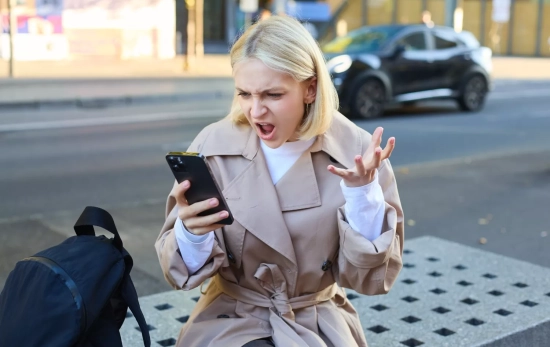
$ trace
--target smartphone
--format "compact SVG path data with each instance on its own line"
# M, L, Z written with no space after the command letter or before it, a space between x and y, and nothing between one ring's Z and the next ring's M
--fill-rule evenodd
M217 198L219 202L218 206L202 212L197 216L205 216L226 210L230 216L218 222L219 224L230 225L233 223L233 217L219 188L204 156L198 153L188 152L169 152L166 156L167 162L177 182L180 183L186 180L190 181L191 185L189 189L185 192L185 197L190 205L202 201Z

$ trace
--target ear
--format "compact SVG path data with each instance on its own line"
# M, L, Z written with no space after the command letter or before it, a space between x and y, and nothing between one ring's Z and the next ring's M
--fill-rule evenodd
M316 77L312 77L311 79L306 82L307 83L305 93L304 99L304 103L309 104L313 103L315 101L317 89L317 79Z

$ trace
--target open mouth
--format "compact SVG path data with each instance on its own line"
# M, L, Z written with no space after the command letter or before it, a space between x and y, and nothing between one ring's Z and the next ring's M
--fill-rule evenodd
M272 138L275 131L275 126L269 123L256 123L256 127L258 128L260 137L265 140L268 140Z

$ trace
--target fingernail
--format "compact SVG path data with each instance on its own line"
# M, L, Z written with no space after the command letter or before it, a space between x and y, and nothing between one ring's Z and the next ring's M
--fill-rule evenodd
M211 199L209 203L211 206L215 206L217 204L217 200L215 199Z
M218 215L223 218L227 217L228 215L229 214L225 211L222 212Z
M185 181L184 180L183 185L184 188L188 188L189 186L189 181Z

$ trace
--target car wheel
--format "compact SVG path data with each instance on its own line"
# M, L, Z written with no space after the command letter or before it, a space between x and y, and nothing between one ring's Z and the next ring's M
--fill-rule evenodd
M383 114L385 99L385 87L378 79L370 78L361 83L356 89L353 95L352 101L353 99L351 110L354 117L368 119L379 117Z
M488 89L487 87L487 83L484 77L480 75L474 75L467 80L463 87L461 95L458 99L458 103L461 109L461 110L474 112L482 109L485 101Z

